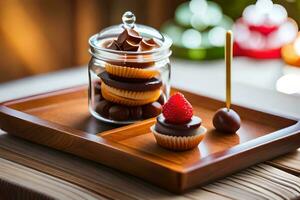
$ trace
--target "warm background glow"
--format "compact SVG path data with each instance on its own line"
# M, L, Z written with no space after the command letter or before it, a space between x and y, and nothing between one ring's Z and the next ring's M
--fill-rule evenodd
M163 23L174 16L174 12L177 6L181 4L185 0L75 0L0 0L0 82L11 80L27 76L48 72L65 68L87 64L89 59L87 39L93 34L105 27L114 24L120 23L122 13L127 10L132 10L136 15L139 23L147 24L156 28L160 28ZM215 2L222 6L223 12L227 15L235 19L241 15L244 8L255 0L231 0L229 4L228 1L216 0ZM299 17L298 13L300 5L299 1L288 1L282 0L273 2L282 4L288 11L289 15L299 22ZM193 42L185 44L191 46L196 45L201 42L201 37L196 33L191 30L187 30L184 36L194 38L200 38ZM210 36L217 45L223 41L214 37L214 33L222 30L213 30Z

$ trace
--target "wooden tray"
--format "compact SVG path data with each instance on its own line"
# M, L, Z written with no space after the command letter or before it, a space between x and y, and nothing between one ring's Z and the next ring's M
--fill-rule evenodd
M195 113L203 119L203 125L209 130L199 147L190 151L176 153L163 149L157 145L148 128L155 122L155 118L128 126L118 127L102 123L90 116L87 106L87 87L80 87L7 102L0 106L0 127L4 130L19 137L85 158L92 160L139 177L173 192L180 193L188 189L220 178L255 164L291 151L300 147L300 122L293 120L237 106L232 106L240 115L242 119L242 126L237 134L225 134L218 132L213 129L211 121L213 114L218 108L223 107L224 103L216 100L182 91L194 107Z

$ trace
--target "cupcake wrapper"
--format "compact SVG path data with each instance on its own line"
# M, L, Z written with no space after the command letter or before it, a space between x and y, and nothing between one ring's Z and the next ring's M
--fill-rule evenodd
M173 150L176 151L183 151L192 149L196 147L197 147L204 137L204 133L208 130L205 127L201 126L200 129L200 133L194 136L172 136L161 134L156 131L155 132L154 125L150 128L154 135L156 140L157 144L167 149Z
M161 94L161 90L159 89L151 91L141 92L132 91L128 90L119 89L109 86L104 83L102 83L101 88L102 89L117 96L123 97L128 99L137 100L144 100L153 99L157 100Z
M107 100L115 103L124 105L129 106L138 106L145 105L149 103L151 103L157 100L158 98L158 97L146 99L144 100L140 100L130 99L120 96L114 95L116 94L111 93L105 89L105 87L104 86L101 90L101 91L103 98Z
M150 79L158 75L159 75L159 71L156 69L152 67L150 68L135 68L123 66L114 65L110 64L106 63L108 64L105 64L105 70L110 74L121 77L130 78L131 78Z

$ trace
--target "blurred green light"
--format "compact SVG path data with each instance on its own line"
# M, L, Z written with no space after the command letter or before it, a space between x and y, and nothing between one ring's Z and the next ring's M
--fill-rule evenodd
M184 26L190 26L190 22L193 14L190 9L189 6L189 2L186 2L184 3L179 6L178 7L175 12L175 18L176 22Z
M216 47L224 46L225 42L225 38L226 30L224 28L220 27L215 27L211 29L208 34L208 38L210 42L213 46L218 46Z
M202 20L202 15L196 14L194 14L191 19L190 25L191 24L193 28L197 29L198 31L202 31L206 29L207 27L207 26Z
M221 21L219 22L218 26L219 26L227 30L232 29L233 23L234 23L232 19L229 17L225 15L223 15L223 17Z
M173 41L173 45L172 48L174 56L196 60L213 59L222 58L224 55L224 51L223 47L225 42L225 34L226 30L231 29L234 21L227 16L223 15L221 7L217 4L210 0L190 0L178 6L175 12L175 17L174 21L170 21L163 26L161 30L165 33L170 36Z
M200 49L202 50L188 50L188 55L190 59L196 60L200 60L205 59L206 55L206 50L204 49Z
M169 23L165 25L164 25L162 29L162 31L166 34L172 39L173 43L177 45L181 45L181 39L183 31L184 31L183 28L180 27L175 25L174 23Z
M197 14L201 13L205 13L208 5L206 0L191 0L189 4L189 7L192 13Z
M222 19L223 16L222 11L218 4L214 3L215 2L208 1L208 7L206 11L205 15L203 15L203 19L202 19L204 23L210 26L214 26L218 24L219 24Z
M202 37L201 47L204 48L210 48L212 45L209 40L208 37L208 32L206 31L207 32L203 32L201 33Z
M191 49L195 48L199 48L201 44L202 36L201 38L201 33L198 31L194 29L187 29L189 30L184 31L182 35L182 42L183 46L185 46L187 48L191 48Z

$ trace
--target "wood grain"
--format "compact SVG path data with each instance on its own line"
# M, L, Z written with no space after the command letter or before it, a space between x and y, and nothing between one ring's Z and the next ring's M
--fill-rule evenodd
M290 173L300 177L300 149L297 150L297 151L287 155L283 157L280 157L270 161L268 161L269 164L278 168L283 169L286 171L288 171Z
M0 157L31 168L61 179L68 181L102 196L112 199L157 199L190 200L200 199L203 200L218 200L239 199L243 200L248 199L263 199L270 198L270 191L264 187L260 180L269 179L274 180L271 187L283 187L287 185L295 191L290 191L295 198L300 196L300 178L294 176L270 166L260 164L253 167L249 170L255 170L261 175L256 185L250 183L246 180L242 180L237 177L231 176L200 188L196 188L182 195L174 195L166 191L130 176L126 175L100 165L94 162L89 161L36 144L17 138L9 134L1 134L0 130ZM281 194L277 194L274 198L284 199ZM294 161L294 159L288 159L286 162L287 164ZM238 173L242 175L250 169ZM249 194L249 197L244 195L242 197L241 194ZM271 190L271 195L274 195Z
M0 124L2 129L10 133L28 140L48 146L98 162L142 178L173 192L182 192L193 187L210 182L238 171L252 165L283 154L300 147L300 124L296 121L233 105L233 109L239 113L242 119L242 126L237 134L227 135L214 130L211 121L214 111L223 106L222 102L182 91L194 106L196 115L200 116L203 120L203 125L209 130L199 148L186 152L176 153L165 150L157 146L148 128L156 121L152 119L132 125L118 128L96 121L88 115L86 93L84 88L80 88L19 100L9 102L0 107ZM113 130L102 132L109 129Z
M1 197L7 197L7 199L20 199L20 197L23 199L87 199L91 200L102 199L108 199L73 184L40 172L4 159L0 158L0 191Z

